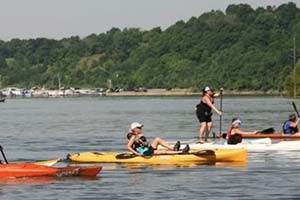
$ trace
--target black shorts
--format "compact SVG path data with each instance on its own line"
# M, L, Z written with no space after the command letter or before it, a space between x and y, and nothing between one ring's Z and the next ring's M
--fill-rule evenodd
M150 156L154 154L154 151L157 149L155 149L150 145L148 148L148 150L144 152L143 153L144 156Z
M210 112L206 112L200 109L197 109L196 112L197 117L200 123L204 122L209 123L207 122L212 122L212 117L211 119L212 113Z

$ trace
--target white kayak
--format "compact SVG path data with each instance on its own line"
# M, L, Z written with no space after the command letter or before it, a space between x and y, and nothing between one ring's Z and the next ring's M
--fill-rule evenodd
M272 140L269 138L259 138L257 139L242 139L242 143L240 144L272 144Z
M243 139L242 143L231 145L227 144L225 140L220 140L216 142L200 144L196 143L195 139L193 142L183 141L181 143L182 148L187 144L189 144L190 148L194 150L213 149L237 149L244 148L248 150L248 152L255 152L276 151L299 151L300 149L300 140L286 141L273 142L270 138L259 138L257 139ZM174 142L170 142L171 144Z
M242 144L272 144L272 140L269 138L265 138L249 139L244 139L243 137L242 142ZM198 140L196 139L192 139L194 140L180 141L180 142L182 145L191 144L197 143ZM227 141L223 139L222 139L220 140L218 140L213 143L214 144L222 144L222 145ZM178 141L168 141L169 144L173 145ZM211 144L210 141L209 144Z
M202 144L198 144L194 143L195 144L189 144L190 148L193 149L197 150L204 149L237 149L244 148L248 150L248 152L255 152L274 151L299 151L300 149L300 140L298 141L283 141L276 143L240 143L235 145L223 144L206 143Z

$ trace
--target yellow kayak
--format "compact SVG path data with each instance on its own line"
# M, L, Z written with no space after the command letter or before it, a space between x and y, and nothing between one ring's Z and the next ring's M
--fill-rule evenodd
M56 159L47 160L43 161L37 161L33 163L35 164L47 166L53 166L54 165L61 160L60 158L56 158Z
M130 153L104 152L84 152L72 154L67 156L69 160L77 162L98 162L121 163L137 163L160 164L173 164L185 162L245 162L247 158L247 153L246 149L216 149L212 150L202 150L188 153L184 154L161 154L150 156L137 156Z

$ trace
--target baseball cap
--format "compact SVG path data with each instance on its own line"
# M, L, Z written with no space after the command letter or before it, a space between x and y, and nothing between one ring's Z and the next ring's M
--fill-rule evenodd
M132 124L131 122L130 129L132 130L136 128L140 128L144 126L144 125L138 122L133 122Z
M241 121L239 119L235 119L232 123L232 125L241 124Z
M211 91L211 88L207 86L202 90L206 92L208 91Z

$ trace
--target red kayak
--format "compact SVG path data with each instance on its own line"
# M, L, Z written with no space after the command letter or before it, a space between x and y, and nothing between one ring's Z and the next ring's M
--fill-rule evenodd
M56 176L60 177L65 176L86 176L93 177L97 175L101 170L103 166L70 166L58 168L53 167L45 166L29 163L11 163L7 164L1 164L0 167L0 178L13 177L24 177L45 176Z
M244 138L263 138L280 139L293 139L298 140L300 139L300 135L292 135L280 133L274 133L268 134L259 133L255 134L245 134L241 136Z
M101 171L102 167L103 166L99 166L95 165L93 166L70 166L59 168L55 168L58 170L55 175L60 177L69 176L81 176L90 177L94 177Z

